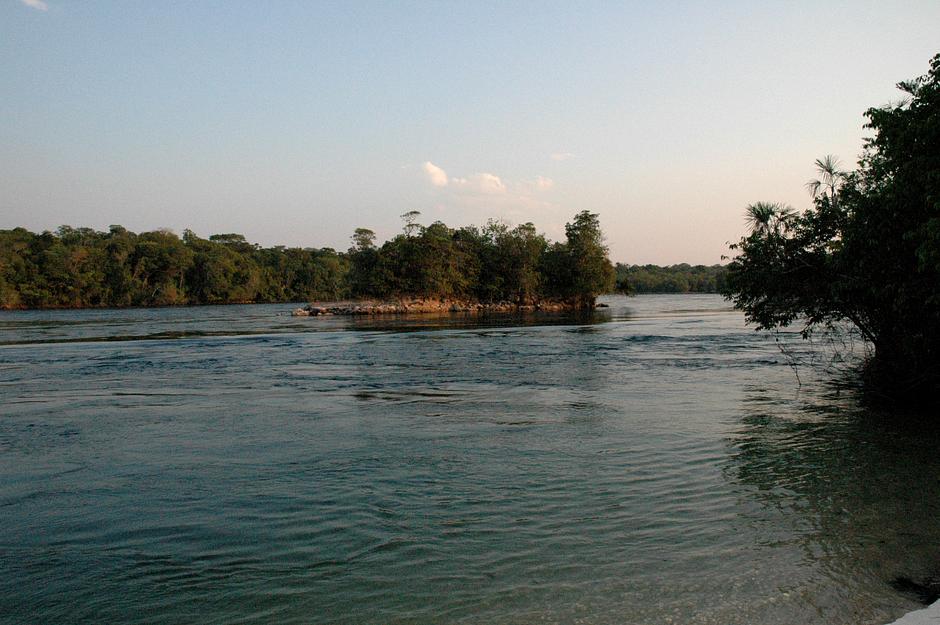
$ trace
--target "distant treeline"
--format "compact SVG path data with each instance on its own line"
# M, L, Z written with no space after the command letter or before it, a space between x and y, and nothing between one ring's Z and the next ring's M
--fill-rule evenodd
M655 293L719 293L725 286L726 267L719 265L712 266L681 264L668 266L646 265L630 265L618 263L616 269L617 290L630 294Z
M529 223L512 228L493 220L481 228L473 226L453 229L438 221L426 227L417 223L418 212L406 213L404 232L377 247L372 230L356 229L350 250L275 247L265 248L248 242L241 234L216 234L204 240L187 229L182 237L165 230L136 234L116 225L106 232L63 226L56 231L34 234L22 228L0 231L0 308L69 308L306 301L351 298L427 297L527 304L542 300L565 301L574 306L592 306L597 295L614 289L615 277L596 214L582 211L566 227L566 241L551 243Z

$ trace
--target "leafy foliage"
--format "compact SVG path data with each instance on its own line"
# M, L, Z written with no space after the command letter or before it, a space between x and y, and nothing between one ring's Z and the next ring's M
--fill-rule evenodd
M263 248L250 244L238 234L213 235L207 241L186 230L182 239L168 230L136 234L118 226L111 226L109 233L63 226L55 233L33 234L21 228L0 231L0 308L18 308L132 306L253 302L296 301L315 298L333 298L345 294L345 277L348 261L331 250Z
M423 227L416 222L418 214L413 211L402 216L405 221L404 231L378 248L363 239L359 229L353 237L354 246L347 252L351 263L351 291L354 296L369 297L416 296L467 299L483 302L509 302L528 306L542 300L562 300L579 307L592 307L597 295L613 289L614 276L596 214L583 211L566 228L567 242L551 244L530 222L511 228L503 223L491 220L483 228L467 227L452 229L439 221Z
M616 267L617 290L629 294L660 293L719 293L724 286L726 267L719 265L713 266L681 264L669 266L645 265L630 265L618 263Z
M813 208L804 213L781 216L774 227L758 227L732 247L739 253L730 265L725 292L753 323L764 329L802 323L804 335L821 325L847 320L853 323L875 348L869 371L878 389L892 388L894 395L937 388L940 383L940 55L936 55L926 76L897 85L909 98L900 104L867 110L867 127L874 131L854 172L841 172L832 156L817 161L821 179L807 184L815 198Z
M542 300L565 300L576 306L592 306L596 295L611 290L614 274L596 215L582 211L567 228L567 242L551 244L529 223L513 228L493 220L483 227L450 228L439 221L424 227L418 223L419 213L412 211L404 215L404 232L377 247L373 231L359 227L352 236L353 246L344 254L330 249L260 248L236 233L216 234L204 240L188 229L181 238L169 231L134 233L115 225L107 232L64 226L54 233L33 234L21 228L0 231L0 308L131 306L332 300L348 297L384 298L413 296L532 304Z

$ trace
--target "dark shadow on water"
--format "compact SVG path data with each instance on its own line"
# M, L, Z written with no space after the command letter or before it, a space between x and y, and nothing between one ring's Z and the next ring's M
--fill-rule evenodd
M491 313L483 314L459 313L307 317L289 318L279 315L218 319L211 316L201 319L143 318L134 322L123 317L112 319L105 317L93 321L78 323L71 321L45 321L38 325L8 324L0 329L0 347L6 346L100 342L155 341L217 337L247 337L264 335L348 331L389 332L405 332L570 325L587 326L608 322L612 316L611 309L605 308L592 311L563 312ZM127 332L130 326L138 332Z
M255 336L269 334L269 331L253 331L243 330L236 333L221 330L215 331L182 330L180 331L169 331L138 335L124 334L60 338L38 339L19 341L0 341L0 346L8 345L49 344L100 342L152 341L216 337L245 336Z
M397 315L353 316L344 318L343 329L355 330L400 332L438 330L493 328L574 325L583 326L604 323L611 320L610 308L590 311L564 312L494 313L481 314L469 313L456 313ZM312 324L321 319L311 319Z
M899 592L910 596L924 605L929 605L940 599L940 578L928 578L920 582L915 581L903 576L900 576L891 581L891 586Z
M820 567L827 579L838 581L839 591L866 599L874 593L900 593L926 603L940 597L940 549L940 435L932 414L867 408L853 388L829 386L803 392L797 399L776 400L756 391L744 400L740 426L729 438L730 455L725 468L727 480L742 487L760 510L750 521L770 545L797 536L806 561Z

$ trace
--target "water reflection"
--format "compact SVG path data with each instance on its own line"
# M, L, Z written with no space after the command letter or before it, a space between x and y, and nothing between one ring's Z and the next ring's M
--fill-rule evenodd
M794 590L805 594L806 602L835 617L832 597L841 597L855 605L860 622L879 622L883 613L898 614L898 608L914 609L916 601L933 598L915 583L904 584L904 580L930 580L940 568L940 458L936 428L925 427L926 415L895 414L863 408L853 397L816 387L789 401L769 400L766 394L755 390L745 398L740 427L731 435L726 477L743 488L742 493L759 505L746 519L760 537L763 547L773 549L793 542L804 554L798 565L816 567L812 582Z
M217 337L335 331L380 331L397 332L498 327L519 327L596 324L611 321L614 316L610 308L567 312L469 313L422 313L418 314L309 317L290 317L291 304L210 307L185 307L165 309L13 311L0 311L0 346L14 345L151 340L155 341ZM615 318L621 321L629 318L629 313L619 309Z
M250 623L574 622L647 625L651 623L884 624L915 605L888 585L896 575L922 579L936 550L936 436L896 425L813 382L802 370L802 390L773 340L751 330L717 296L611 298L611 308L585 319L547 315L531 317L291 318L287 306L88 312L101 323L32 324L40 318L81 321L83 313L0 314L0 340L59 342L0 346L0 512L0 613L25 622L186 622L197 604L204 621ZM794 338L783 336L802 363L819 350ZM115 342L95 337L175 333L160 340Z
M493 327L521 327L567 325L587 325L608 322L611 318L611 311L606 308L586 311L555 312L489 313L485 314L467 313L432 313L389 315L362 315L327 319L319 318L311 319L310 323L324 322L327 327L339 325L348 330L383 331L401 332L452 329L475 329Z

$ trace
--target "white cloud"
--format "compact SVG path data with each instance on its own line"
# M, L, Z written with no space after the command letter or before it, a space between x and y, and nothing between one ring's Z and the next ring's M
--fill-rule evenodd
M493 195L477 194L458 194L442 202L442 220L448 223L454 219L445 216L450 210L459 215L461 220L466 223L482 223L491 218L503 219L511 223L519 224L531 221L547 231L552 230L551 234L558 236L550 226L555 222L564 223L565 211L557 205L523 193L518 193L510 189L506 193Z
M550 155L551 159L558 162L568 160L576 157L576 155L572 153L568 152L555 152Z
M554 182L552 179L538 175L535 181L535 186L539 189L545 190L550 189L554 186Z
M534 178L521 181L513 186L514 191L521 195L536 195L540 193L549 191L554 188L555 184L554 180L544 176L538 175Z
M423 168L429 180L433 186L440 187L446 187L448 184L448 177L445 171L441 168L428 161L423 164Z
M20 0L22 4L37 10L44 11L48 11L48 5L42 0Z
M485 172L475 174L466 178L454 178L452 181L455 187L468 192L489 195L497 195L506 193L507 187L500 177L494 174Z
M548 219L550 223L564 223L560 206L545 200L545 194L555 186L552 179L539 175L529 179L514 181L508 181L491 172L480 172L465 176L450 176L441 168L427 160L422 166L427 181L433 189L434 210L441 220L448 222L453 221L452 214L459 214L464 221L479 222L488 218L502 218L519 224L530 221L544 224Z

